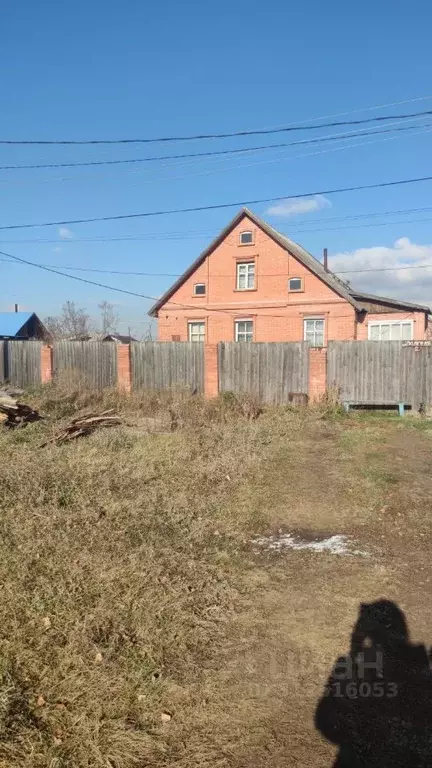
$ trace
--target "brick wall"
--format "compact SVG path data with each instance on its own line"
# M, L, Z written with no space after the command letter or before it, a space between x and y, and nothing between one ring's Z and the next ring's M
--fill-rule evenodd
M427 331L424 312L394 311L396 312L372 313L368 313L362 321L358 323L357 332L357 340L368 340L368 322L403 321L413 321L413 340L423 340L427 338Z
M131 392L131 362L130 345L126 344L117 344L117 355L118 387L125 392Z
M217 397L219 391L218 353L218 344L206 344L205 347L204 372L204 393L207 398Z
M309 397L310 401L315 401L320 399L325 394L327 377L327 352L326 348L311 348L309 352Z
M42 384L49 383L52 379L52 347L48 345L43 345L41 349L41 380Z
M195 320L205 322L205 342L212 344L235 339L235 319L250 319L254 322L254 341L301 341L304 337L304 319L308 316L319 316L325 318L326 338L348 340L355 338L355 311L351 304L339 296L321 280L246 217L236 226L195 271L178 289L158 313L158 341L188 340L188 323ZM236 290L236 276L237 264L243 261L255 261L255 289L246 291ZM239 233L244 229L253 230L254 244L244 246L239 244ZM302 278L304 291L300 292L288 292L288 277ZM194 284L203 282L206 286L206 296L193 296Z

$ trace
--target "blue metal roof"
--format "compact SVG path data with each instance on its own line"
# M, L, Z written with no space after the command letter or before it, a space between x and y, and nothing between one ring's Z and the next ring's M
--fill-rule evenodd
M0 337L15 337L23 326L27 323L34 313L30 312L0 312Z

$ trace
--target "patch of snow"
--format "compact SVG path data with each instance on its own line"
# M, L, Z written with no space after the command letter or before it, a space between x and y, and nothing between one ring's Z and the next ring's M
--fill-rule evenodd
M357 549L353 549L353 543L350 537L341 534L337 534L326 538L316 538L312 540L307 540L290 533L286 534L280 533L266 537L258 537L252 540L253 544L263 550L268 550L280 552L286 549L301 550L310 550L316 552L328 552L331 554L345 556L356 556L368 557L369 553Z

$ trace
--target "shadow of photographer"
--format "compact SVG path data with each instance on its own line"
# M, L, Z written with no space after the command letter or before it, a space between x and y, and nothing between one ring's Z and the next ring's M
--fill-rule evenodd
M424 768L432 766L432 674L430 654L423 645L410 644L405 616L395 603L387 600L380 600L370 604L361 604L358 619L353 629L349 654L338 659L316 709L315 726L327 740L339 746L339 753L333 768Z

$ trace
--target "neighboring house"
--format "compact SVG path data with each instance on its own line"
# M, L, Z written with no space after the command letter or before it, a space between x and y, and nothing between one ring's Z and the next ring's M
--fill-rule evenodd
M128 344L132 341L136 341L134 338L128 335L123 335L115 333L108 334L102 337L100 333L94 332L96 333L88 333L66 339L70 341L80 341L84 342L95 341L113 341L120 344Z
M49 339L49 334L47 330L35 313L23 312L0 312L0 339L4 340L11 339L37 339L42 340Z
M193 341L215 343L222 341L310 341L313 346L325 346L329 340L398 339L426 339L429 307L359 292L327 270L324 265L303 248L272 227L244 207L199 257L150 309L149 314L158 319L158 339L162 341Z
M124 335L116 333L112 333L103 337L101 341L113 341L120 344L128 344L133 341L137 341L132 336L128 335Z

